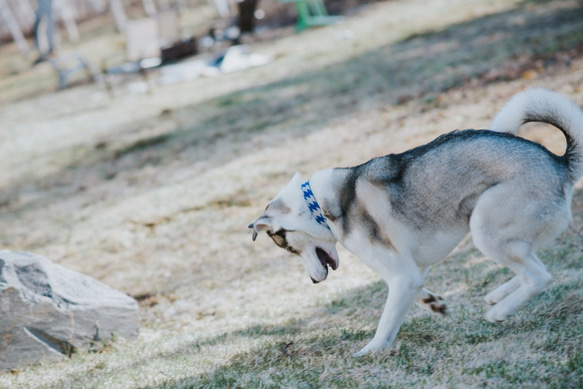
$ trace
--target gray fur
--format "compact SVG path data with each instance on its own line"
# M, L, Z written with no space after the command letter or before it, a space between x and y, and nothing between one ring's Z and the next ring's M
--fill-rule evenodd
M345 232L349 232L352 208L358 208L355 194L356 178L367 180L385 190L396 218L405 223L412 223L418 230L449 228L453 226L469 228L468 223L479 196L487 190L503 181L514 181L524 194L529 194L536 197L540 193L549 193L559 201L564 197L563 193L573 185L564 159L556 156L540 145L509 134L489 131L466 130L447 134L428 144L400 154L377 158L357 167L338 170L339 175L345 177L339 197L341 213L337 217L348 216L346 220L342 220ZM366 219L366 215L358 215L359 219Z

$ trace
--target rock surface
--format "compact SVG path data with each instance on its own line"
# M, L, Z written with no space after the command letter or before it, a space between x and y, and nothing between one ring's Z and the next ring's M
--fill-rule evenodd
M114 337L132 338L137 336L139 328L139 312L137 303L134 299L102 283L84 275L55 264L43 257L29 253L0 250L0 370L13 369L47 358L51 359L69 356L77 350L98 350L112 341Z

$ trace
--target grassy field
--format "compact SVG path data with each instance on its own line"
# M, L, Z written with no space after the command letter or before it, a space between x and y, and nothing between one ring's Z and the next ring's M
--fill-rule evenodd
M382 280L341 247L341 267L323 283L313 286L299 262L262 236L253 244L247 225L259 216L268 202L297 170L307 177L321 168L355 165L378 155L404 151L454 129L486 128L496 112L516 91L535 86L558 90L583 106L583 8L578 1L439 0L395 0L361 7L340 24L294 34L290 27L253 44L253 51L275 57L269 65L219 77L154 87L151 94L134 94L121 84L110 98L102 85L85 85L51 94L49 72L32 69L0 80L0 238L0 248L35 252L132 295L140 300L142 327L138 340L119 339L98 353L79 352L67 360L41 363L0 375L0 388L389 387L583 387L583 183L578 183L573 200L574 223L541 257L555 278L549 288L501 325L482 319L486 306L481 297L512 275L481 255L467 238L443 263L434 267L427 278L427 286L447 299L449 314L441 318L415 307L408 315L392 348L358 359L351 357L373 337L388 290ZM565 142L555 129L530 125L521 133L561 154ZM11 64L17 63L14 47L0 47L0 58L9 53Z

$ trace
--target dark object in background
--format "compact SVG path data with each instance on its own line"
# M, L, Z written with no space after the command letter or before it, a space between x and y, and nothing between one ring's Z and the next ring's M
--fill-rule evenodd
M255 17L255 11L259 0L244 0L238 2L239 16L238 24L241 33L252 33L254 29Z
M198 53L197 42L193 36L192 38L180 40L176 42L172 45L161 49L161 61L164 65L164 63L172 62L183 58L189 56L194 55Z

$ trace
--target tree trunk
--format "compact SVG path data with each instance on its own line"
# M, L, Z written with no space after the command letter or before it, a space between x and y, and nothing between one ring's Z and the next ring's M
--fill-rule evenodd
M21 19L21 24L25 29L34 23L35 15L34 9L28 0L20 0L12 3L12 5L18 7L18 13Z
M0 0L0 16L12 34L13 38L22 54L26 57L29 55L30 51L29 47L15 18L13 14L6 1L7 0Z
M55 24L53 14L53 0L39 0L36 12L35 22L33 28L33 33L36 47L42 57L53 52L55 48Z
M59 14L65 25L70 41L76 42L80 39L80 35L77 26L75 22L75 18L74 9L72 8L69 0L59 0Z
M127 18L121 0L109 0L110 7L110 11L112 12L114 20L117 29L121 34L125 33L127 22Z

